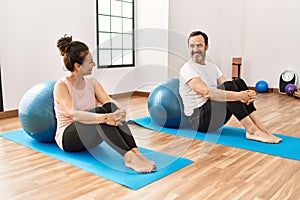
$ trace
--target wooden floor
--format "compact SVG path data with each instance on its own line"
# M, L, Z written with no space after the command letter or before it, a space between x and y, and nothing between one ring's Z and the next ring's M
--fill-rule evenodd
M37 152L0 137L0 199L20 199L24 200L33 199L112 199L153 199L157 200L166 199L195 199L199 200L206 199L247 199L263 200L276 199L280 200L289 199L300 199L300 161L291 160L270 155L199 141L161 133L145 129L135 125L130 126L139 146L187 158L194 160L193 164L138 190L134 191L127 188ZM256 104L260 116L265 125L277 133L293 136L300 137L300 100L284 95L272 93L259 94ZM128 112L128 119L140 117L148 115L147 106L147 97L123 97L118 99ZM18 118L0 119L0 133L15 130L21 128ZM228 125L240 127L239 122L232 118Z

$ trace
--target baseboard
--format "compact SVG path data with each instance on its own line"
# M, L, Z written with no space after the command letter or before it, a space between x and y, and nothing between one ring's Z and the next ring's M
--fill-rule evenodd
M272 92L275 93L279 93L279 89L277 88L272 88Z
M269 89L265 92L268 93L279 93L279 89L277 88L267 88ZM248 89L253 90L255 90L256 92L256 88L251 86L249 86Z
M10 118L14 117L18 117L18 109L14 110L12 110L1 112L0 113L0 119Z
M133 96L147 97L150 95L150 92L139 91L135 91L133 94L135 95Z
M114 94L108 95L115 99L125 97L135 96L144 97L148 97L150 93L151 92L136 91L132 91L134 92L128 92L116 94Z

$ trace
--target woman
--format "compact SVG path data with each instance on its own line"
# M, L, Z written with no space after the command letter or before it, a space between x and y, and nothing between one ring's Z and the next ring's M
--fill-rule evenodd
M54 88L54 105L57 121L57 129L55 139L59 147L63 150L69 152L76 152L95 147L104 141L123 156L126 166L140 173L148 173L154 171L156 167L155 163L144 157L138 149L134 139L128 126L125 122L126 111L118 106L114 100L108 95L101 85L96 79L84 77L92 74L92 70L95 65L91 54L87 45L79 41L72 41L72 36L65 35L57 41L57 46L63 58L66 68L71 72L57 82Z

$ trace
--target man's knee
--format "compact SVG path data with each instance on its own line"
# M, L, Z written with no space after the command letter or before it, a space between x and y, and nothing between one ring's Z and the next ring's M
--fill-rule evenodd
M224 90L235 91L239 91L238 87L232 82L234 81L227 81L225 82L219 86L218 85L218 89Z
M243 79L236 79L232 81L236 86L239 90L240 91L249 89L248 88L248 87L246 83Z

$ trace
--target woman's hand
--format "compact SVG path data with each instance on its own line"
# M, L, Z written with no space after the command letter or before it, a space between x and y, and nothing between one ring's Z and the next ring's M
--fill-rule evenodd
M118 109L118 110L113 113L113 115L117 125L123 125L123 123L126 119L126 110L121 108Z
M123 125L123 124L126 119L126 111L123 109L119 109L117 110L113 113L106 113L105 116L106 114L104 122L105 123L112 126L116 126Z
M106 116L106 118L104 122L105 124L113 126L117 126L116 120L115 119L113 113L109 113L105 114Z

